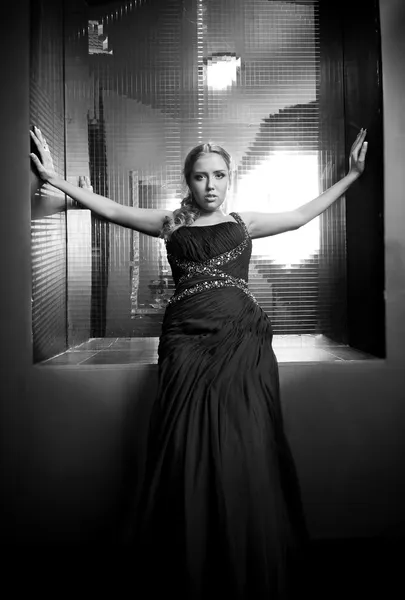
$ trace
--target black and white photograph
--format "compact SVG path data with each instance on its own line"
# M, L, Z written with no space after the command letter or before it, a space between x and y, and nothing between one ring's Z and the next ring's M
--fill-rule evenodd
M189 600L339 600L401 597L405 589L402 573L405 550L405 4L402 0L16 0L4 6L1 110L3 191L1 205L1 534L6 588L16 597L31 594L57 599L65 596Z

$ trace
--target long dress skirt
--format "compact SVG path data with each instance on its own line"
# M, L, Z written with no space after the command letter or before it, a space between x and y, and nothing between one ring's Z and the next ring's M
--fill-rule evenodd
M183 600L203 600L219 597L235 600L289 599L298 573L297 565L308 538L295 465L284 430L280 398L278 365L272 346L273 333L270 319L243 289L232 285L215 286L213 272L210 286L200 287L208 276L194 271L193 285L196 292L186 295L167 307L159 347L159 388L150 419L145 476L136 512L133 540L136 551L136 564L145 598L156 598L164 594ZM246 230L240 223L221 224L216 227L182 228L170 247L173 272L178 279L177 266L212 265L212 257L225 256L221 268L234 277L247 274L251 249ZM241 252L231 254L234 248L239 248Z

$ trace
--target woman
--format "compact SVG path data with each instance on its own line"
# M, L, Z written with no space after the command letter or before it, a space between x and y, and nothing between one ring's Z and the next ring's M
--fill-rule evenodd
M271 322L249 291L247 281L252 239L272 235L299 228L320 214L342 195L363 172L367 150L366 131L361 130L351 149L349 172L345 177L317 198L293 211L274 214L250 212L225 214L222 208L230 183L231 166L229 154L221 147L207 144L194 148L185 159L184 174L189 192L177 211L128 208L56 177L48 147L40 131L36 128L31 134L40 155L30 154L41 178L108 220L147 234L164 237L176 287L165 313L159 348L159 388L151 416L145 479L128 534L128 541L136 552L137 566L146 598L153 598L164 593L186 600L201 600L221 595L234 600L290 598L298 558L308 539L294 462L284 433L279 391L278 365L273 351Z

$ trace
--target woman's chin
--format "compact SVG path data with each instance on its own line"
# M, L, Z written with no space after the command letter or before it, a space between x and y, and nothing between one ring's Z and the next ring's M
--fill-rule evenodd
M201 210L204 211L209 212L213 212L219 209L221 209L220 208L224 201L217 198L213 199L207 199L200 203L199 204Z

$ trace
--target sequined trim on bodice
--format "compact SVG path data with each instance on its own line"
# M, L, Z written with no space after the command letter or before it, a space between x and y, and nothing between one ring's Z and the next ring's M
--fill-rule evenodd
M170 299L167 306L169 306L185 298L204 291L226 287L236 287L241 290L253 300L258 305L257 301L248 288L248 283L245 279L235 277L230 274L225 272L220 268L239 257L248 247L250 242L250 237L245 224L238 213L230 213L242 228L244 233L244 240L237 246L229 251L204 261L194 261L182 260L167 252L168 259L171 265L176 267L181 273L174 295ZM200 282L178 293L179 287L194 277L203 275L214 279Z

